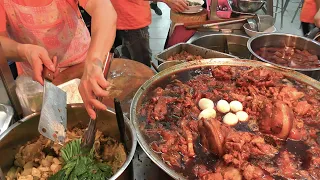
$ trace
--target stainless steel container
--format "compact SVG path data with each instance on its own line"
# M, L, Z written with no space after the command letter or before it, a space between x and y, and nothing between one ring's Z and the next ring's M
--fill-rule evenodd
M316 55L320 58L320 43L308 38L295 35L280 33L273 33L271 34L263 34L255 37L249 38L251 39L247 42L247 46L249 50L252 54L252 59L255 59L263 61L283 68L291 70L295 70L307 75L315 79L320 80L320 67L318 68L293 68L285 66L279 65L261 57L255 53L258 50L263 47L292 47L296 48L300 50L306 50L310 52L312 54Z
M253 13L257 11L262 8L263 5L265 4L266 0L228 0L228 2L231 7L233 11L238 12L249 13Z
M5 175L9 169L13 164L14 158L19 149L19 147L25 144L29 141L35 139L40 135L38 131L39 116L38 112L28 116L17 122L4 132L0 137L0 152L1 156L0 161L0 171L2 170ZM133 128L131 124L127 118L125 118L126 132L126 143L128 147L129 154L127 155L127 159L125 163L110 179L114 180L117 179L129 179L129 168L127 171L127 168L133 157L136 149L137 142L136 135ZM114 112L108 111L102 111L98 114L100 119L97 122L97 128L102 131L104 135L112 137L120 141L120 135L118 130L117 121ZM68 106L67 114L68 122L68 127L71 128L79 124L87 125L90 119L84 107L80 105L72 105Z
M191 44L185 43L180 43L178 44L173 46L156 55L155 59L161 62L166 62L169 57L182 52L185 51L193 55L198 55L204 58L204 59L215 58L236 58L236 57L231 55L213 50L208 49ZM176 60L174 61L184 62L187 60Z
M301 82L309 85L319 90L320 92L320 82L313 79L300 73L290 70L281 68L265 63L257 61L249 60L244 60L225 58L220 59L210 59L199 61L194 61L182 63L167 69L157 74L150 79L143 85L140 88L135 95L135 96L131 105L130 114L130 119L132 122L136 131L139 144L152 161L156 164L173 178L181 180L182 179L187 179L184 176L168 166L157 153L156 153L150 148L149 143L151 143L147 138L142 130L140 130L140 123L145 122L145 118L141 116L140 111L144 102L145 102L146 98L153 96L154 93L153 90L158 87L165 87L169 82L170 84L172 78L183 78L185 81L197 74L201 73L201 69L208 67L215 66L244 66L259 67L263 67L270 70L281 73L286 76L297 80Z
M8 128L11 123L13 116L14 115L13 108L9 106L2 104L0 104L0 135Z
M221 52L225 52L226 46L228 46L227 48L229 52L230 55L236 56L242 59L249 59L251 55L251 54L247 47L247 42L249 39L248 37L240 35L228 34L212 34L210 35L206 35L192 41L191 44L192 44L203 47L209 49Z

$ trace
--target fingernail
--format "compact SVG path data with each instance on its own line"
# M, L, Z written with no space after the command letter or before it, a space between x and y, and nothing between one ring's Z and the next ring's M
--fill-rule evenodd
M50 71L55 71L55 66L54 65L50 65L49 68L52 70Z

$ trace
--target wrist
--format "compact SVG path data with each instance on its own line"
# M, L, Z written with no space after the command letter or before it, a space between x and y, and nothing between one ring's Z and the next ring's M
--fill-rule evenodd
M17 52L19 57L23 60L27 60L26 55L26 51L27 47L26 46L28 45L24 44L18 43L17 48Z

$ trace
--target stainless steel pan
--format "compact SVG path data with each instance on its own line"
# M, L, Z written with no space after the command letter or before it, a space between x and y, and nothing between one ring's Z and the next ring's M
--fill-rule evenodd
M17 122L8 129L2 134L0 136L0 179L5 178L1 176L1 169L5 175L9 169L13 164L14 158L20 146L26 144L27 142L36 138L40 135L37 129L40 117L38 113L34 113ZM126 131L126 143L128 147L129 154L127 155L127 159L125 163L110 179L114 180L117 179L126 179L130 178L129 171L130 170L126 170L128 166L132 159L136 149L137 142L136 135L134 131L133 127L127 118L125 118ZM97 123L98 129L102 131L106 135L114 138L120 141L120 135L118 130L116 117L114 112L108 111L100 111L99 114L100 119ZM67 111L68 123L68 127L71 128L80 123L85 126L89 123L89 118L85 109L81 104L74 105L69 105Z
M140 114L140 110L146 98L152 96L152 91L159 86L164 87L171 81L172 77L180 77L186 79L192 78L193 74L200 73L202 68L214 66L226 65L231 66L240 66L263 67L269 69L273 71L282 73L286 76L307 84L319 90L320 92L320 82L317 81L309 77L298 72L274 66L270 64L258 61L250 60L243 60L227 58L223 58L219 59L209 59L200 61L196 61L188 62L171 67L160 72L154 76L142 85L135 95L130 109L130 118L136 131L139 144L152 161L156 164L174 179L187 179L180 174L169 167L166 163L162 161L161 157L157 154L150 148L149 143L144 133L140 130L139 126L142 121L146 120Z

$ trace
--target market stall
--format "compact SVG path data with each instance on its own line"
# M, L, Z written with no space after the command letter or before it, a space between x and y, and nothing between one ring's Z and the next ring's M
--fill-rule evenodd
M108 110L98 112L96 126L98 131L94 139L93 147L89 154L77 139L87 137L86 132L91 121L83 105L78 89L79 81L83 73L84 63L79 64L64 71L51 82L66 92L67 114L68 122L66 136L66 145L45 138L38 128L43 100L43 87L32 83L30 77L18 78L16 82L9 75L8 67L2 66L6 61L0 48L0 72L6 101L0 102L0 111L6 114L6 128L0 131L0 155L6 154L0 157L0 178L15 179L69 179L73 178L94 179L92 175L99 175L98 179L155 179L197 179L201 180L246 179L320 179L319 155L320 151L319 129L320 107L320 43L309 38L274 32L274 18L269 15L258 15L254 13L262 8L272 16L272 1L244 1L258 3L250 9L244 9L235 1L224 1L212 0L206 10L196 3L194 11L186 13L171 13L172 23L166 48L155 57L161 64L155 68L157 72L138 62L126 59L113 59L106 77L110 83L108 96L101 101L108 106ZM117 106L115 98L120 100Z

